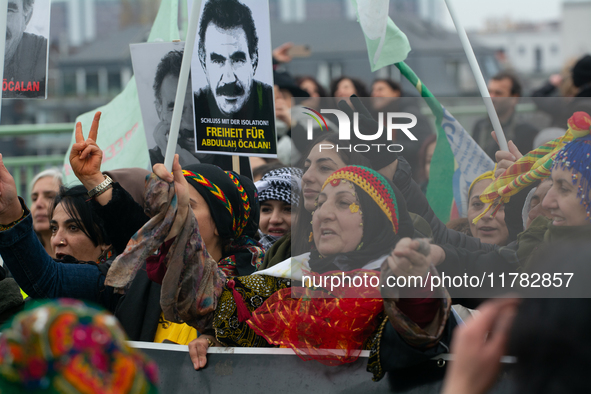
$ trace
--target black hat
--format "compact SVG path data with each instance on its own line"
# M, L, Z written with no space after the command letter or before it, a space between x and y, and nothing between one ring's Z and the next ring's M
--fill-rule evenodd
M572 73L573 83L577 88L591 82L591 55L586 55L577 62L573 68Z
M209 207L210 213L214 221L219 234L222 239L236 239L242 236L252 237L257 233L260 213L260 208L256 189L252 181L245 176L241 176L231 171L224 171L215 165L207 164L195 164L184 167L183 173L190 185L194 187L205 200Z
M274 80L274 84L278 86L281 89L285 89L289 91L295 97L310 97L309 93L299 87L296 83L294 79L288 72L282 71L273 71Z

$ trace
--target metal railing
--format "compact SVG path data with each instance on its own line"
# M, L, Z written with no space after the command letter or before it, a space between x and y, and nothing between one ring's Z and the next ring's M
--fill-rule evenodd
M55 155L29 156L3 157L3 161L15 180L18 194L24 198L30 204L30 194L29 185L36 174L50 167L55 167L62 168L65 155ZM71 134L74 129L74 123L54 123L56 124L8 125L0 126L0 138L9 137L17 137L33 135L62 134Z

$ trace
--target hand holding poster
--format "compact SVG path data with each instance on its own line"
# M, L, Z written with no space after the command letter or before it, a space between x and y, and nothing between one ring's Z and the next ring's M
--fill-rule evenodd
M244 4L236 0L209 0L203 2L196 46L191 64L194 98L196 147L197 151L231 155L274 157L276 153L276 143L269 16L267 2L258 0L245 0Z
M46 98L46 85L48 50L50 0L7 0L8 8L6 28L6 37L3 80L2 85L2 98Z

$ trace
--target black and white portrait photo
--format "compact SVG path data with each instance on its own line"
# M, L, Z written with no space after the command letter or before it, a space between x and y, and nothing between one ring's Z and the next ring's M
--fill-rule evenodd
M209 0L203 2L192 61L193 88L198 150L219 151L228 154L238 154L256 153L272 155L276 152L273 97L273 82L268 5L267 1L253 0L240 1L236 0Z
M50 0L8 0L4 65L3 83L2 84L3 98L46 98L46 85L48 50L50 7Z
M133 66L151 164L163 163L167 146L184 49L184 42L172 42L168 43L152 43L134 44L130 46ZM226 170L231 170L231 158L207 153L197 153L195 148L192 92L189 79L188 85L183 104L178 140L175 152L179 154L181 167L196 163L208 163L215 164ZM249 167L245 167L244 171L249 171Z

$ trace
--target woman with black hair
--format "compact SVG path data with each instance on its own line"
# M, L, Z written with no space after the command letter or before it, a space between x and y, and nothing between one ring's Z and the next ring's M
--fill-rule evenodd
M108 235L105 231L102 220L91 208L87 202L87 190L82 186L75 186L71 188L61 187L49 211L49 219L51 235L51 247L57 259L67 262L94 262L98 263L105 262L113 255Z
M369 97L369 95L365 83L358 79L344 76L342 76L332 81L330 86L331 92L332 97L348 100L350 96L355 95L359 97Z
M299 87L307 92L310 96L314 98L327 97L328 95L325 89L314 77L308 76L300 76L296 78L296 83Z

